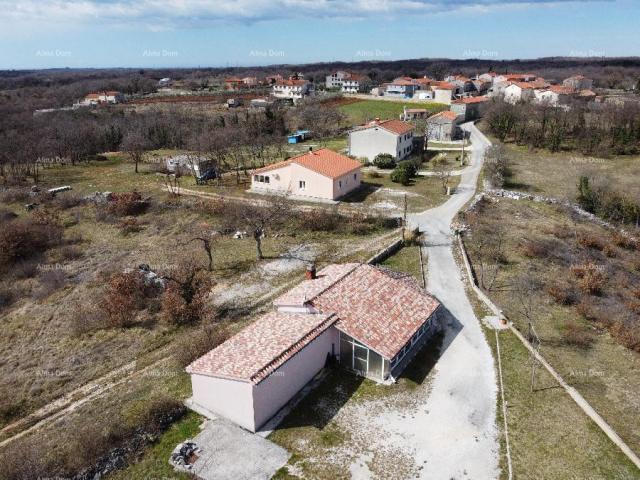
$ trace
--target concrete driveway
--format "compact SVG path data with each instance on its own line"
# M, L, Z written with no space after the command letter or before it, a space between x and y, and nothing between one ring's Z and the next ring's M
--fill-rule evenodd
M410 222L425 233L426 240L423 248L428 260L427 289L442 302L450 314L444 342L448 346L436 364L436 372L425 407L430 412L429 416L441 421L422 423L420 438L423 450L439 460L429 463L430 468L423 471L422 478L437 479L463 478L484 479L498 478L499 472L498 464L499 446L496 424L496 402L497 390L495 366L491 351L465 292L464 284L452 252L453 238L450 225L456 214L473 196L486 149L491 144L473 124L466 124L462 127L471 132L473 146L471 166L464 172L455 194L444 204L428 211L410 216Z
M258 435L253 434L223 419L208 420L203 429L193 440L201 450L198 458L193 465L192 472L199 478L205 480L267 480L288 461L290 454L284 449Z

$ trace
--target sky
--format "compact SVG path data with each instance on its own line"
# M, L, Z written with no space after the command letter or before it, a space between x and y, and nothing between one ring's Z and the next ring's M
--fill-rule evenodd
M511 0L269 0L0 0L0 69L134 67L212 67L310 63L328 61L393 60L415 58L462 58L507 59L553 56L591 57L640 56L640 36L637 27L640 16L640 0Z

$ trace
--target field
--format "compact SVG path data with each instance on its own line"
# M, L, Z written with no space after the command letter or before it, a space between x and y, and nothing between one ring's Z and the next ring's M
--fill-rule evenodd
M424 108L431 112L435 113L447 109L447 106L442 104L421 104L380 100L364 100L340 106L339 108L348 118L350 123L354 125L363 124L376 118L385 119L398 119L403 111L404 107L411 108Z
M637 180L640 176L640 157L622 156L607 158L594 158L572 153L562 152L553 154L543 150L532 152L525 147L521 147L511 144L505 144L507 156L511 162L511 175L504 188L559 198L566 198L574 201L577 194L578 179L581 175L590 174L601 181L606 181L617 190L636 197L640 197L640 184Z
M481 212L472 222L472 231L466 242L477 277L484 278L489 295L522 332L527 332L526 314L531 316L541 341L540 351L565 380L577 389L631 447L635 451L640 450L640 427L637 414L640 395L640 357L631 331L620 330L633 316L633 285L640 285L640 278L634 266L637 261L637 251L616 244L610 232L596 225L572 217L560 207L537 203L502 199L481 207ZM525 350L511 334L501 333L503 357L514 463L522 478L636 478L627 461L547 374L539 369L535 392L530 393L530 364ZM575 266L593 262L604 275L599 292L587 293L576 283ZM549 452L560 442L563 449L550 456ZM523 281L530 285L530 290L520 290ZM568 464L574 477L566 477ZM631 328L637 329L637 323L630 323Z

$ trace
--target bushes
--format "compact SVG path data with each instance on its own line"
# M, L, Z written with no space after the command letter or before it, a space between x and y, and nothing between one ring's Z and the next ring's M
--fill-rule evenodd
M396 164L395 159L392 155L385 153L379 154L374 158L373 163L376 167L383 169L390 169L394 168Z
M146 200L143 200L141 195L137 192L133 191L134 192L113 193L109 196L106 208L108 213L117 217L138 215L144 213L147 209L150 203Z
M29 259L62 242L63 228L59 223L56 218L46 213L39 213L30 218L18 219L5 223L0 231L0 268L13 265L18 262Z
M557 304L564 305L570 305L576 302L575 293L569 284L565 282L556 281L546 286L546 291L552 298Z
M398 167L396 167L393 171L390 176L391 181L395 183L399 183L406 186L410 184L411 178L409 172L405 169Z
M562 338L565 343L569 345L581 348L586 348L590 347L594 340L587 328L575 322L571 321L564 326Z
M571 272L578 280L578 287L585 293L592 295L600 295L606 282L606 275L600 267L590 262L588 263L571 267Z
M106 287L105 293L99 304L100 308L105 312L110 326L119 328L132 326L137 311L142 310L145 306L145 293L147 289L142 276L138 271L134 272L119 273L112 275Z
M518 245L520 252L525 256L529 258L543 258L549 256L548 246L542 242L534 240L523 240Z

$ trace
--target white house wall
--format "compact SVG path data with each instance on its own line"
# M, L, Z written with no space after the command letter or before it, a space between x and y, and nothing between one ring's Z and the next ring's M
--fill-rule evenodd
M324 367L327 359L327 355L332 353L332 344L335 353L339 347L338 338L338 332L334 327L330 327L324 332L286 362L268 377L253 388L254 422L256 429L260 427L276 413Z
M358 169L358 171L352 172L336 179L333 182L333 198L339 198L358 188L361 183L361 173Z
M253 384L245 382L196 374L191 374L193 401L197 404L216 414L226 417L241 426L251 431L255 431L253 400Z

